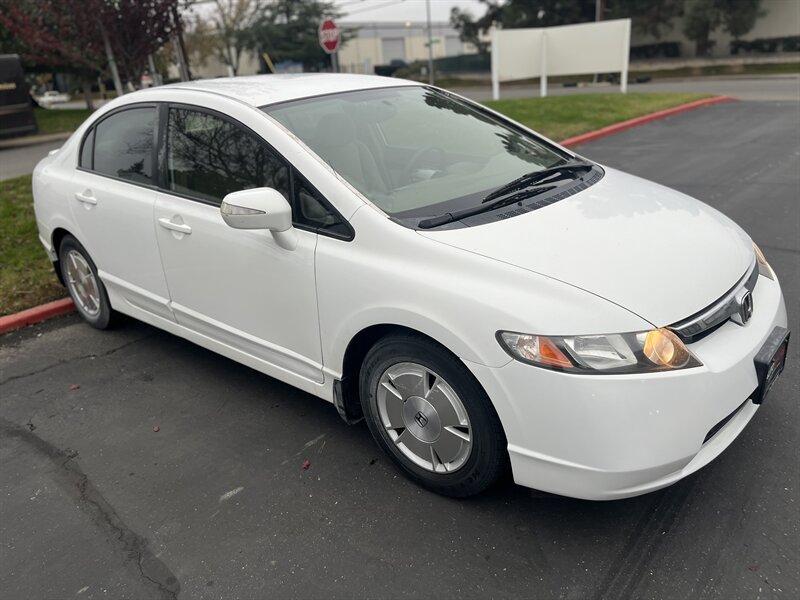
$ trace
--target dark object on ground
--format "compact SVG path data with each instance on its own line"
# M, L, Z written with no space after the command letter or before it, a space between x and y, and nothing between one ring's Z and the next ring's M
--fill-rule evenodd
M635 82L638 83L646 83L650 81L651 81L652 77L648 75L641 75L643 76L639 76L635 77Z
M577 87L578 83L575 81L568 81L570 82L565 82L562 84L564 88L565 87Z
M406 62L401 60L396 59L391 61L388 65L375 65L374 71L375 75L391 77L395 72L408 66Z
M644 60L662 58L677 58L681 56L680 43L675 41L663 42L633 46L630 49L630 58L633 60Z
M28 86L24 79L24 75L19 56L15 54L2 54L0 58L0 138L33 134L37 132L37 127L32 108Z

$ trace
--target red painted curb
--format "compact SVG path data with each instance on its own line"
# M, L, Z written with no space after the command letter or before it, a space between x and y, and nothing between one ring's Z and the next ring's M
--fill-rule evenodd
M53 317L71 312L75 309L73 302L70 298L64 298L28 309L6 316L0 317L0 334L1 334L43 321Z
M641 125L677 114L706 106L727 102L735 101L734 98L727 96L713 96L715 97L706 98L673 107L610 125L597 130L571 137L559 142L563 146L570 147L612 135L633 127Z
M736 100L728 96L715 96L691 102L624 121L593 131L568 138L559 143L563 146L572 146L598 139L641 125L676 114L702 107ZM70 298L65 298L0 318L0 334L43 321L53 317L71 312L76 308Z

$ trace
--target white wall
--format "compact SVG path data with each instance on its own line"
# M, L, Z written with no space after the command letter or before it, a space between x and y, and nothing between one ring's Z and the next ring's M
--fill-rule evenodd
M388 56L385 51L386 47L397 48L399 37L404 40L404 61L409 62L428 59L428 38L425 23L382 22L384 23L346 23L341 27L356 28L355 36L341 47L339 53L339 60L343 70L371 73L375 65L387 64L395 56ZM432 27L432 35L435 41L433 45L433 54L434 58L463 54L474 53L475 49L472 45L463 43L458 39L458 32L447 23L434 23ZM385 45L382 40L393 40Z

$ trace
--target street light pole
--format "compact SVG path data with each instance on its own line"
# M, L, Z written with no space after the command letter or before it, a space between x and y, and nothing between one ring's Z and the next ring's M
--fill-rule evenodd
M434 85L433 57L433 41L431 19L431 11L430 0L426 0L427 21L428 37L428 68L429 72L428 74L429 84Z
M179 74L181 81L187 81L191 80L191 73L189 67L184 43L182 23L176 6L174 4L172 8L173 28L173 43L175 47L175 53L178 65Z
M103 23L99 21L100 30L109 68L111 72L112 78L117 96L122 96L124 92L113 52L107 32Z
M599 22L603 20L604 0L595 0L595 22ZM593 76L593 83L598 83L598 75L596 72Z

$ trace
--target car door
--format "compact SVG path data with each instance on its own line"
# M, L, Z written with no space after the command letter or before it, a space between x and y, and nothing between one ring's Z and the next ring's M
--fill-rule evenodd
M154 181L154 153L157 125L157 107L153 104L138 104L121 108L103 117L89 129L83 138L78 167L73 173L69 198L70 208L76 227L75 234L87 250L97 266L99 275L109 293L112 304L116 309L147 319L140 311L173 320L168 304L169 296L153 225L153 214L156 195Z
M314 269L314 254L318 235L312 230L297 229L297 247L289 251L278 245L269 231L232 229L224 223L219 208L222 198L230 192L257 187L273 187L289 198L291 194L291 167L256 134L239 123L219 113L183 105L170 105L167 111L161 191L157 195L155 217L158 242L174 313L179 324L279 368L318 383L323 382Z

